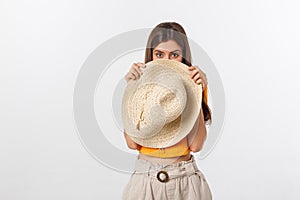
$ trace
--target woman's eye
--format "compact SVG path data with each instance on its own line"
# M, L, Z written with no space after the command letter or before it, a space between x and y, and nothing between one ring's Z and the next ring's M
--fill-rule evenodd
M154 54L157 56L155 57L162 57L162 55L163 54L159 53Z
M172 56L173 57L177 58L179 55L177 53L173 53Z

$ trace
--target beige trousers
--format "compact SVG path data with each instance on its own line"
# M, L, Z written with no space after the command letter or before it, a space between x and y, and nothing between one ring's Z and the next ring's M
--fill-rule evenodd
M123 200L212 200L212 194L207 182L204 176L197 166L193 154L191 159L187 161L181 161L177 163L173 164L159 164L150 162L146 160L141 159L138 157L135 164L135 168L133 173L123 192Z

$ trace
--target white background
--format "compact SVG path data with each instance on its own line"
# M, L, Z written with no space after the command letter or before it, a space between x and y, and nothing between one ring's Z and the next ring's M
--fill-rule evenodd
M299 184L300 176L299 114L300 110L299 80L300 48L299 6L297 1L262 0L194 1L106 1L92 0L72 1L63 0L57 1L10 1L0 1L0 86L1 90L0 119L0 199L11 200L15 199L30 200L71 199L75 200L120 199L123 188L129 179L129 175L114 171L101 165L84 149L76 132L72 111L72 99L74 84L81 66L90 53L103 42L115 35L135 29L153 27L162 21L177 21L183 25L189 37L201 45L216 65L223 81L226 97L226 119L221 138L211 154L203 160L198 160L198 166L204 173L213 192L214 199L221 200L280 199L296 200L300 198Z

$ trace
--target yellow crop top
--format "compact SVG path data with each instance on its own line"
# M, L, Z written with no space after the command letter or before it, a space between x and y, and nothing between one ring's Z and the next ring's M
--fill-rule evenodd
M185 138L178 143L170 147L162 148L152 148L141 146L138 150L140 153L151 156L165 158L171 157L175 157L189 154L190 152L190 150L187 143L187 139Z

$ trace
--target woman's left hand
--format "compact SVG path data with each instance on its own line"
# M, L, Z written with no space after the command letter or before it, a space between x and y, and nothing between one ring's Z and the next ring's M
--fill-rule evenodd
M205 89L207 87L208 83L207 78L205 73L196 66L190 66L187 68L191 71L190 76L194 81L196 84L200 84L202 85L202 89Z

